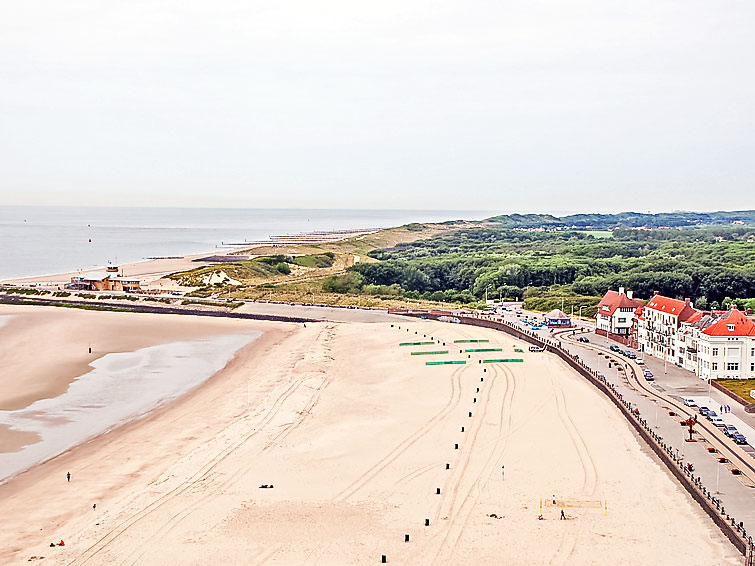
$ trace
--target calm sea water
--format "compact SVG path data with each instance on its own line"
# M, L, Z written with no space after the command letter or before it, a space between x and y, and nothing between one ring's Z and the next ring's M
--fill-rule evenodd
M13 453L0 453L0 482L32 466L55 456L87 439L103 433L131 420L141 418L155 408L174 400L205 381L224 367L239 349L259 337L259 331L243 334L233 334L204 339L169 343L129 352L110 353L92 362L92 370L74 380L66 392L57 397L39 400L22 409L11 411L0 411L0 424L8 425L12 430L33 432L39 435L39 440Z
M291 209L114 208L92 207L46 207L0 206L0 279L84 270L103 265L134 262L152 257L211 252L223 243L264 240L272 235L295 234L314 231L393 227L412 222L425 222L461 219L481 219L495 215L498 211L360 210Z

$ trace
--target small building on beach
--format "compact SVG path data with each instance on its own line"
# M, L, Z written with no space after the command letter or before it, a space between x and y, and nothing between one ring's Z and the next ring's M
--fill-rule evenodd
M569 316L559 309L554 309L545 315L546 320L549 327L571 327L571 320Z
M83 275L72 277L69 288L94 291L108 291L141 292L141 280L137 277L129 277L117 275L117 268L109 267L107 271L100 271L87 273Z

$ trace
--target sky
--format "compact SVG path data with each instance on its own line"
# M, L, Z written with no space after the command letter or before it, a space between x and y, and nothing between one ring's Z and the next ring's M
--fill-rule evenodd
M4 2L0 16L0 204L436 209L536 212L590 212L755 209L755 3L748 0L522 1L236 1L43 1Z

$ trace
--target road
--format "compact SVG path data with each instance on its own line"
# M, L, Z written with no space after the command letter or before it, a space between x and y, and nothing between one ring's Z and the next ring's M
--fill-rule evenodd
M580 324L579 328L591 342L581 343L569 337L570 332L561 335L562 343L572 354L576 354L589 366L601 373L616 386L625 399L638 408L643 416L655 426L656 432L682 456L695 467L695 474L701 477L703 484L715 492L730 515L753 529L755 524L755 450L749 446L744 449L736 445L709 422L701 418L697 426L699 442L685 442L687 428L680 425L680 420L694 413L682 404L681 397L708 397L708 385L691 373L669 364L664 374L664 362L650 357L645 358L645 364L655 374L656 382L651 385L642 378L632 379L630 368L634 366L637 376L643 375L640 366L621 356L609 352L608 346L614 342L594 334L592 326ZM755 424L753 415L748 414L719 391L712 389L710 393L713 407L728 404L732 406L734 416L751 427ZM732 464L718 462L722 455L750 476L736 476L731 473ZM507 311L503 317L511 323L519 320L515 311ZM542 316L537 313L522 311L524 315ZM617 365L623 367L624 371L617 371ZM604 356L608 353L613 354L609 359ZM716 449L712 454L708 448Z

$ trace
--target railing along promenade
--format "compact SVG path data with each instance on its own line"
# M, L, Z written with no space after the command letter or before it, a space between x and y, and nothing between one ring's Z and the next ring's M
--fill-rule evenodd
M728 514L718 498L713 495L713 491L702 483L700 476L696 476L685 464L684 459L676 455L670 445L663 441L662 437L653 431L647 420L634 411L631 403L624 400L623 396L612 383L608 382L605 377L563 348L560 341L551 339L544 339L534 333L520 328L505 320L499 322L472 315L461 315L443 311L410 311L395 309L388 313L419 318L457 320L461 324L490 328L504 332L530 344L542 347L558 356L611 400L647 444L688 492L699 504L736 548L745 556L746 564L755 565L755 546L752 535L748 534L742 522L738 522ZM636 380L635 368L628 366L634 377Z

